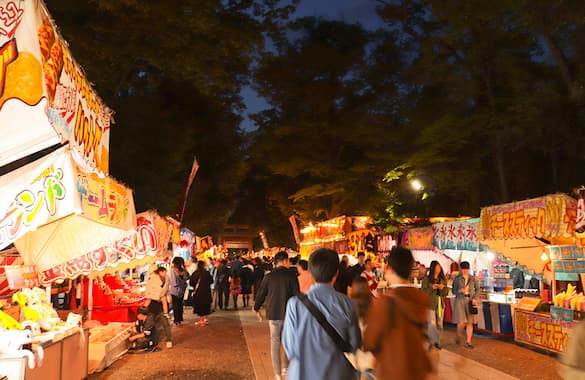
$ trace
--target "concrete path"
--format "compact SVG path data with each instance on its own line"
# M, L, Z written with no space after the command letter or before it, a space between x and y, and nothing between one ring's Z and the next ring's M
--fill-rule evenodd
M267 321L259 322L254 313L249 311L239 311L239 315L243 328L255 375L257 380L272 380L274 377L270 355L269 331ZM502 372L452 352L445 350L441 350L440 354L439 369L439 380L509 380L518 379Z

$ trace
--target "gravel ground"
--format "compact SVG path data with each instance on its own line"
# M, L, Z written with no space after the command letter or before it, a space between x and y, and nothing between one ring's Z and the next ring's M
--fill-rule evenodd
M542 380L552 380L561 379L557 372L558 364L558 360L553 356L537 352L531 349L515 344L512 338L508 339L496 338L485 335L475 335L473 342L476 348L470 349L455 345L455 330L450 328L446 327L443 334L443 348L496 369L518 378L529 380L537 379Z
M103 372L89 376L89 380L169 380L174 379L189 380L193 379L250 380L255 379L240 321L237 314L232 311L218 312L213 314L208 327L198 327L194 325L196 319L193 315L191 309L185 309L185 321L183 327L173 327L173 348L167 350L164 343L160 343L161 352L143 354L127 354Z

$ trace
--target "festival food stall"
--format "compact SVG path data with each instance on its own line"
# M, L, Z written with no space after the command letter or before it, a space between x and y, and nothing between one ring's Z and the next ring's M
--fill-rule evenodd
M357 216L351 217L341 216L326 221L315 224L310 224L301 230L302 240L300 243L300 253L302 257L308 258L313 251L319 248L328 248L333 249L341 255L347 254L356 257L358 252L364 252L369 255L373 259L377 258L376 254L376 241L375 230L369 227L372 222L370 217Z
M2 301L1 354L0 377L7 375L10 380L21 377L24 373L27 379L81 379L87 377L87 331L79 328L81 317L71 313L66 322L62 322L51 307L47 290L22 288L30 285L30 269L44 270L74 259L87 252L120 239L126 231L136 226L132 191L107 177L111 112L97 96L53 24L44 4L39 0L22 1L0 0L0 55L3 65L0 75L0 165L12 170L0 178L0 250L13 242L20 253L21 267L14 262L5 267L6 281L12 284L16 305L12 305L12 299ZM30 154L42 152L43 157L31 162ZM24 281L20 284L10 279L16 277ZM21 330L25 325L31 329L31 333ZM38 359L43 352L42 368Z
M575 272L580 260L580 247L571 248L549 247L553 245L564 245L575 246L577 240L575 236L576 200L564 194L555 194L538 198L485 208L481 210L480 224L478 235L480 242L505 257L526 267L529 274L535 275L542 279L540 297L525 297L516 300L513 307L515 341L556 353L564 352L571 335L571 329L576 313L570 314L564 310L550 309L551 291L559 293L553 295L558 304L563 300L563 306L571 306L571 300L577 300L577 294L573 294L573 286L579 286ZM569 304L564 303L564 299L569 299ZM564 291L563 297L557 297Z
M171 233L171 226L165 219L159 216L153 211L148 211L137 215L137 226L136 230L129 232L122 239L59 265L39 272L40 283L44 285L59 280L72 279L83 275L93 280L101 276L115 278L114 274L148 264L154 263L158 260L164 260L167 256L167 246ZM91 319L103 322L131 322L136 320L136 310L143 300L141 287L124 282L117 287L113 285L107 287L114 288L111 297L101 297L99 302L93 304L87 303L92 313ZM95 293L91 300L95 300ZM92 287L92 292L96 287Z
M508 287L509 279L502 275L502 268L508 268L505 258L490 251L477 240L477 232L480 218L459 220L433 224L434 237L432 242L436 250L458 264L465 260L470 263L473 273L478 279L480 286L480 302L478 306L478 312L477 325L478 329L492 334L513 335L513 328L511 306L514 302L513 291L506 293ZM452 314L448 309L445 314L445 322L451 322ZM450 294L446 303L450 309L454 295Z
M137 309L143 302L143 287L115 281L113 274L166 259L168 253L167 246L172 233L172 225L153 211L148 211L137 215L137 228L122 239L99 249L39 273L40 283L49 284L55 281L86 275L89 279L87 283L93 287L87 305L91 314L89 346L89 374L105 369L127 351L127 339L133 327L132 322L136 320ZM105 280L115 288L109 298L96 292L100 286L93 286L101 276L113 276L111 281Z

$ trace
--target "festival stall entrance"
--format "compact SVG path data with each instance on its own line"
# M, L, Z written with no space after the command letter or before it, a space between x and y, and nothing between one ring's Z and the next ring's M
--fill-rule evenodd
M492 250L525 267L528 273L544 280L541 289L540 297L524 297L516 302L514 309L514 332L516 341L560 354L565 351L570 337L574 317L581 315L571 313L570 317L562 310L551 310L550 303L553 297L561 305L557 294L551 295L551 291L568 293L568 299L576 298L577 294L573 292L573 286L579 285L577 280L569 287L570 281L562 283L561 288L555 289L554 284L558 284L558 280L568 278L565 260L569 268L576 267L581 249L575 245L577 241L575 234L576 208L577 204L576 200L564 194L555 194L533 199L485 208L481 211L479 235L480 241ZM550 245L569 246L564 249Z

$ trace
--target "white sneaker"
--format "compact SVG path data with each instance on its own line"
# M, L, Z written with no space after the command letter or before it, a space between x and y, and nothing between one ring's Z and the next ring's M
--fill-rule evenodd
M172 342L168 341L167 343L166 341L166 348L172 348L173 346Z

